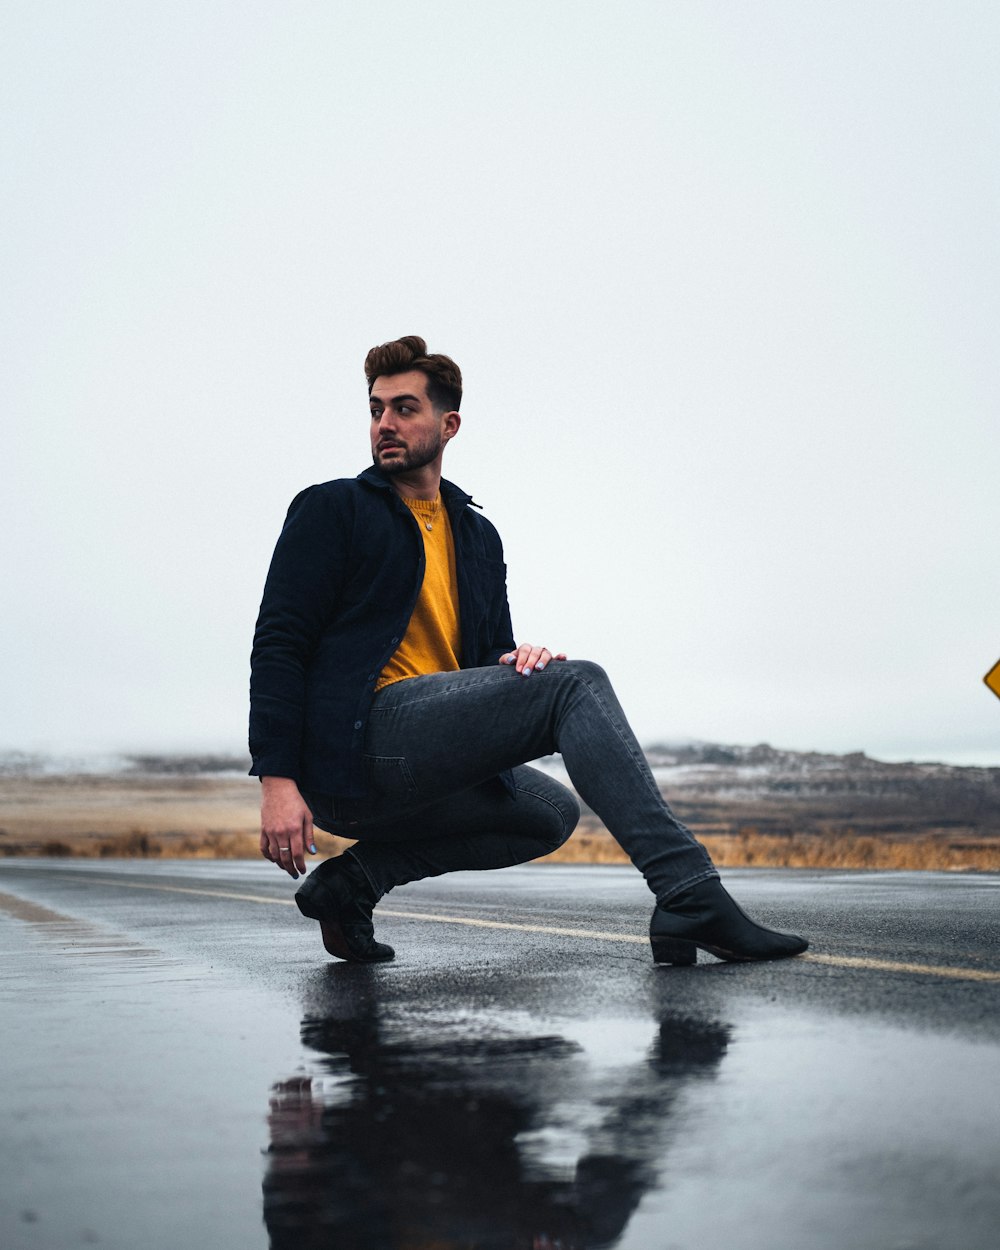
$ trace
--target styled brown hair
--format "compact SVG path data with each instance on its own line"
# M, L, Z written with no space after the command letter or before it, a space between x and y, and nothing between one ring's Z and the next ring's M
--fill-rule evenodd
M462 394L462 375L458 366L450 357L440 354L428 354L426 342L422 337L411 335L371 348L364 363L369 395L378 376L388 376L413 370L425 373L428 399L439 412L459 410Z

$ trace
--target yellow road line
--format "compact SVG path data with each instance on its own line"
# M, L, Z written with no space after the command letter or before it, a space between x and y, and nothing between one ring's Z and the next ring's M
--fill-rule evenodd
M841 967L945 977L953 979L992 982L1000 982L1000 971L986 970L890 961L864 957L837 956L815 953L806 953L801 958L811 962Z
M438 923L466 925L472 927L506 930L617 942L632 943L648 945L648 938L644 936L614 933L603 931L521 923L506 922L414 912L394 911L379 907L378 916L388 916L407 919L419 919Z
M462 925L470 927L644 945L649 941L645 935L623 934L596 930L499 921L422 912L392 910L379 907L379 916L423 921L429 923ZM967 981L1000 982L1000 971L893 961L864 957L844 956L816 953L804 953L797 960L835 967L929 976ZM295 906L294 900L217 890L125 881L118 878L105 879L83 874L74 874L74 879L112 886L220 898L264 904Z
M120 887L195 895L269 904L295 906L294 900L256 895L189 887L180 887L149 883L129 882L118 878L106 879L93 877L88 874L85 879L90 882ZM84 879L84 874L80 874L76 879Z

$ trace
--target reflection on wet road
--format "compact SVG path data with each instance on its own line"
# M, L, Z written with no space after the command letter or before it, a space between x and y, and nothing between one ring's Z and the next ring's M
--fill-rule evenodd
M1000 1075L1000 993L996 914L1000 879L760 873L740 877L740 895L772 922L808 930L831 961L656 970L639 941L648 908L631 875L612 870L532 869L422 883L392 896L399 915L382 923L401 955L394 965L354 967L328 961L293 908L285 884L251 864L0 865L0 1002L4 1015L0 1086L9 1120L0 1138L0 1242L6 1250L50 1250L80 1244L160 1250L179 1245L310 1250L687 1250L709 1245L759 1250L994 1248L1000 1217L1000 1136L991 1093ZM898 970L940 968L936 976Z
M659 1164L673 1129L671 1109L684 1085L713 1078L728 1044L728 1029L712 1022L667 1015L658 1025L637 1021L605 1022L548 1035L530 1032L530 1019L487 1022L460 1012L411 1014L397 1002L388 1006L366 969L331 969L302 1024L302 1040L322 1057L320 1075L280 1082L271 1101L271 1159L264 1185L264 1213L274 1248L348 1245L367 1248L403 1246L550 1247L615 1246L643 1196L659 1187Z

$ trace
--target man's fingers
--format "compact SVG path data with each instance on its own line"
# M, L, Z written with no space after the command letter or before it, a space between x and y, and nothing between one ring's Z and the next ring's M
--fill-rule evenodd
M290 842L284 843L278 848L279 862L282 869L295 879L300 875L296 869L296 854Z
M296 879L305 868L301 829L293 832L271 830L261 836L263 855ZM263 849L265 838L267 839L268 849Z
M300 827L291 843L293 862L298 873L304 875L306 870L305 857L306 847L312 844L312 824L309 816L304 815Z
M533 671L544 669L553 658L557 660L565 660L569 657L564 653L554 655L545 647L525 643L518 646L515 651L502 655L499 662L503 664L513 664L519 674L529 677Z
M516 654L516 662L515 666L518 673L524 676L530 675L533 670L533 656L537 658L536 653L539 649L531 644L521 644L518 648Z
M546 648L529 644L524 644L519 649L519 662L516 670L523 675L528 676L540 666L544 667L543 656L549 656Z
M306 872L305 851L315 854L312 814L294 785L290 788L272 788L272 794L265 790L261 812L261 851L263 856L284 870L294 879Z
M301 825L281 841L281 867L295 879L305 872L304 849L304 839Z

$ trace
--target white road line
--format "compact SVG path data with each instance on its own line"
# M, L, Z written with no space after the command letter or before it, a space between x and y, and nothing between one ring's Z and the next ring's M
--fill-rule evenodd
M380 916L436 923L605 941L646 945L649 939L644 935L624 934L595 930L497 921L424 912L402 911L379 908ZM1000 982L1000 971L892 961L864 957L844 956L816 953L805 953L796 960L836 967L938 977L965 981ZM75 880L112 886L220 898L264 904L295 906L294 900L225 891L125 881L119 878L100 878L84 874L74 874Z

